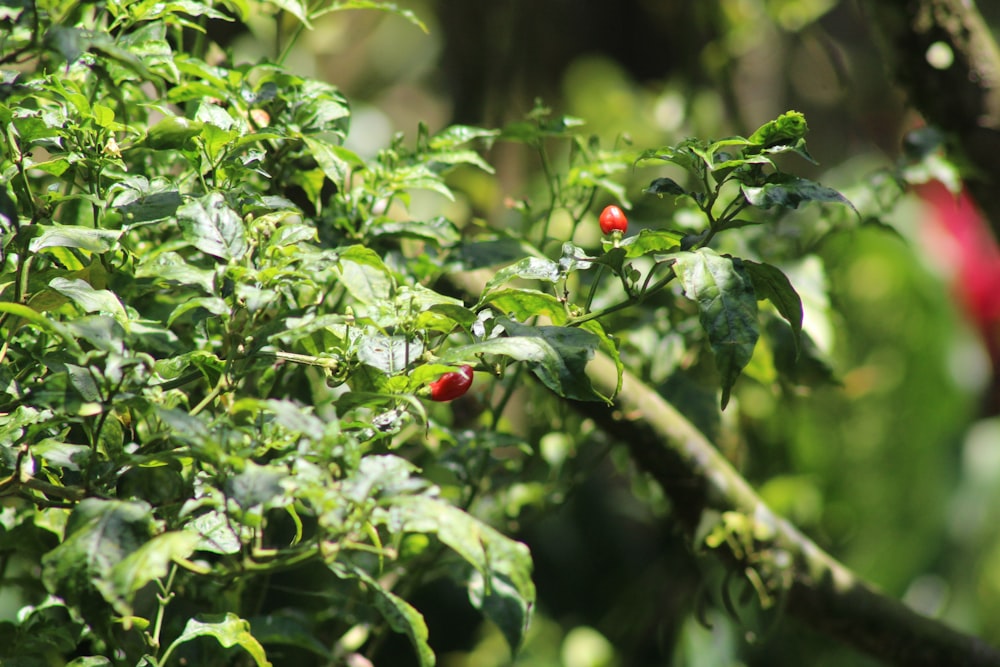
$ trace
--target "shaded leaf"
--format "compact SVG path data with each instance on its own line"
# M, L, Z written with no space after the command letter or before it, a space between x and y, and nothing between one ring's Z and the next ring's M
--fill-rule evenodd
M167 576L170 563L178 559L187 559L194 550L199 540L198 536L189 532L173 531L158 535L142 545L113 567L110 573L110 581L117 599L126 602L130 610L130 603L137 592L150 582Z
M658 196L671 195L683 195L688 194L684 188L673 179L666 177L662 177L654 180L650 184L644 191L649 194L654 194Z
M436 663L436 658L428 643L428 630L422 615L411 605L403 599L387 590L373 577L362 569L339 562L333 562L328 566L334 574L343 579L357 579L365 584L366 589L371 596L374 607L394 631L407 636L414 648L420 667L433 667Z
M772 177L772 181L760 186L750 186L743 184L741 188L747 202L754 206L767 209L775 206L794 209L804 202L829 202L845 204L854 209L853 204L843 195L834 189L823 186L811 180L779 174Z
M114 572L119 564L142 547L150 538L153 528L151 508L145 503L88 498L79 503L68 519L65 540L57 547L45 555L42 560L43 571L42 576L47 588L71 604L81 604L96 591L122 615L131 614L131 595L118 586Z
M243 470L239 473L225 480L223 488L228 496L244 509L248 509L258 506L269 508L282 505L286 502L282 482L287 475L269 466L263 466L247 461Z
M485 576L479 570L473 570L467 586L470 601L474 608L481 610L485 616L495 623L505 637L512 651L516 653L524 638L527 623L531 613L531 602L523 597L511 580L501 574L491 573Z

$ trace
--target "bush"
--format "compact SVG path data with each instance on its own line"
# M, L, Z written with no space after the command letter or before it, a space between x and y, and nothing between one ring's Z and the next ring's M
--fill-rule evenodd
M338 663L376 654L387 633L406 635L421 666L435 663L423 616L407 599L425 582L444 576L465 588L472 605L495 623L513 650L522 644L536 601L529 548L511 536L523 515L544 511L572 490L617 436L597 428L588 411L609 409L627 365L662 379L683 365L693 378L690 418L711 429L718 412L704 398L725 407L741 374L769 383L801 384L804 362L819 383L829 376L802 324L802 302L778 264L858 218L841 193L785 171L781 165L805 158L806 119L791 111L749 135L652 149L604 148L581 133L579 120L538 106L523 120L497 130L460 125L400 138L371 158L344 147L352 116L348 101L330 84L297 76L277 62L234 63L212 54L211 21L242 22L261 7L291 14L304 26L323 12L298 2L136 2L15 4L0 13L0 117L4 127L0 198L0 496L0 548L18 617L0 623L0 651L18 664L201 664ZM411 197L426 191L445 203L468 171L493 172L483 153L496 142L512 142L538 155L546 176L542 193L510 205L503 225L409 215ZM608 202L631 208L627 176L635 166L657 171L635 216L601 238L596 213ZM700 536L708 548L753 538L755 525L725 513ZM812 201L845 206L788 234L775 224L783 213ZM767 606L783 595L783 574L761 564L756 591ZM346 2L328 9L377 6L419 24L413 15L382 3ZM611 359L612 377L591 378L594 356Z

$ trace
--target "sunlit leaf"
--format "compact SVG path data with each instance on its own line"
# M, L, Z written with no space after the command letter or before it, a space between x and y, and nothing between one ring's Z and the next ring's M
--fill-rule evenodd
M608 401L608 397L602 396L594 389L586 372L586 366L601 344L600 339L592 332L577 328L550 326L527 326L508 320L502 320L504 329L510 335L451 349L440 360L447 363L462 363L481 354L506 356L511 359L528 363L534 375L547 387L559 395L570 399L586 401Z
M696 251L676 253L674 267L686 296L697 303L701 323L707 334L714 354L722 385L722 408L727 405L732 387L744 366L750 361L759 333L757 314L757 300L751 280L739 260L719 255L709 248L703 248Z
M207 254L223 260L240 260L249 249L244 223L236 212L227 204L223 195L218 192L213 192L203 197L189 202L177 210L177 216L182 225L187 239L198 249Z
M188 621L182 633L171 645L167 650L200 637L211 637L218 641L220 645L226 648L238 646L248 653L258 667L270 667L271 663L267 660L265 652L258 640L252 635L249 622L230 612L223 615L203 615L202 620L194 617Z

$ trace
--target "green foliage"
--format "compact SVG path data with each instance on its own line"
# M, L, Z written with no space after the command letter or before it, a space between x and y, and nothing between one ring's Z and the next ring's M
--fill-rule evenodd
M429 577L447 576L466 589L471 605L493 620L513 650L521 646L536 601L530 552L502 529L528 506L540 508L574 482L574 469L560 476L561 457L537 456L535 442L506 421L513 394L528 385L539 405L558 406L562 399L611 403L587 378L588 360L603 352L623 371L622 347L637 344L610 329L638 304L655 306L692 351L708 340L724 408L739 376L753 359L761 329L758 301L770 300L800 346L803 307L791 283L776 266L717 252L708 246L719 233L771 222L770 209L794 209L806 202L847 202L838 192L776 169L779 153L806 157L803 116L788 113L749 136L706 142L692 139L656 151L608 150L578 134L581 121L538 106L524 119L497 131L465 126L420 131L412 147L400 136L369 161L345 147L352 111L336 87L289 73L280 62L235 63L207 56L206 20L246 20L252 6L237 2L180 2L57 3L17 5L2 17L12 30L0 42L0 114L4 148L0 168L0 441L0 551L7 557L41 562L41 573L22 585L23 612L1 626L5 659L86 654L77 664L222 664L238 649L260 666L290 646L333 660L352 652L351 631L371 632L373 651L387 629L407 637L421 666L435 664L425 620L406 597ZM493 173L480 151L495 141L515 141L537 152L546 179L541 204L519 206L520 230L479 229L441 216L414 221L407 208L415 191L453 199L448 174L459 168ZM627 238L585 243L599 196L630 205L618 175L639 160L661 160L686 170L691 186L660 176L647 191L691 201L703 218L697 230L654 224ZM477 397L462 407L429 404L423 397L427 383L464 363L477 368ZM377 7L420 24L409 12L381 2L270 2L305 27L325 12ZM271 578L297 571L309 585L283 606L266 599ZM493 273L469 300L450 276L486 266ZM319 588L325 611L309 622L293 612ZM569 233L552 230L568 217Z

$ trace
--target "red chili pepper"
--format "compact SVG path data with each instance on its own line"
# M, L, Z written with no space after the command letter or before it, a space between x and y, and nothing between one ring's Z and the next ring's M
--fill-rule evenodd
M599 221L602 232L606 235L615 231L623 233L627 230L628 222L626 217L622 209L615 205L609 205L603 209L599 217Z
M458 371L448 372L429 384L430 392L430 398L435 401L444 402L458 398L465 394L471 386L473 381L473 368L469 365L462 365Z

